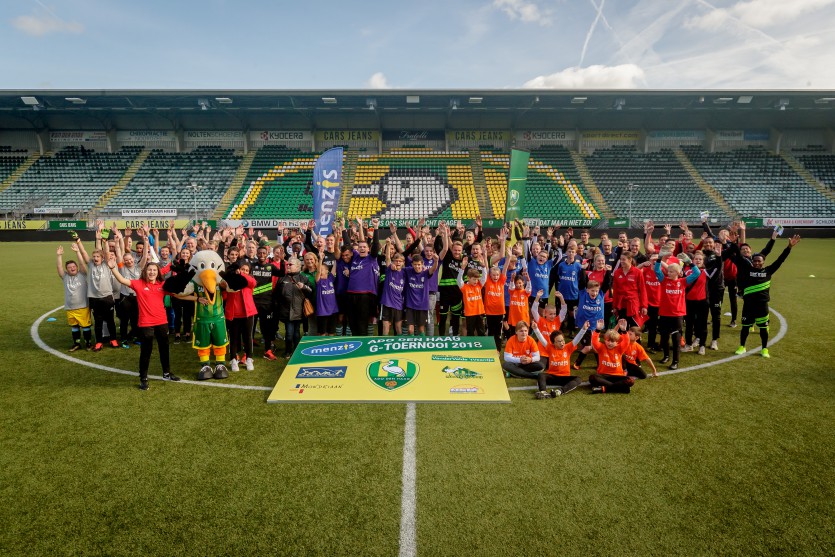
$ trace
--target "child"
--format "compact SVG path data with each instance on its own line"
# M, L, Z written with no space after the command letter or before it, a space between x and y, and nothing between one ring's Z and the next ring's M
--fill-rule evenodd
M337 265L333 264L328 268L327 264L322 263L319 268L316 284L316 309L317 329L319 336L335 336L336 332L336 323L338 311L335 283L335 278L337 270Z
M392 247L391 238L388 237L385 252L385 264L386 268L380 303L382 310L382 334L387 337L393 324L396 335L402 335L402 327L404 300L403 296L406 278L403 268L404 258L399 252L391 256Z
M540 342L540 346L546 347L543 352L547 357L548 362L544 372L539 374L537 378L539 390L536 394L536 399L553 398L569 392L577 388L582 382L581 377L570 375L570 357L588 330L590 324L586 322L571 343L566 344L563 333L557 328L550 333L550 343L535 324L530 325ZM549 384L559 386L548 392L546 389Z
M521 322L530 323L530 313L528 303L528 298L531 291L530 281L526 281L527 273L523 272L522 274L515 277L513 286L509 288L509 305L507 317L504 323L505 330L515 329L516 325Z
M506 277L505 271L508 265L509 258L505 258L504 270L494 265L490 270L484 285L484 303L487 325L487 334L493 337L495 342L497 351L501 352L501 337L502 323L505 313L505 304L507 299L505 295Z
M594 280L588 280L585 290L579 291L578 302L575 319L575 323L584 323L587 321L591 323L596 323L601 320L604 320L604 309L605 297L600 291L600 284ZM575 361L573 368L579 370L587 354L592 350L591 343L591 333L587 333L582 339L583 348Z
M428 288L431 277L437 272L439 261L438 255L432 254L433 266L428 270L424 268L424 261L422 255L416 254L412 257L412 267L405 270L406 283L405 312L409 335L414 335L416 330L419 335L425 335L426 326L429 308L429 295Z
M485 315L485 310L482 295L482 289L487 277L485 273L480 273L477 269L471 268L467 271L467 284L463 281L464 270L467 266L468 257L464 256L462 263L462 268L459 272L457 278L457 283L462 293L466 330L470 336L483 336L485 333L485 327L484 323Z
M516 334L508 340L505 347L503 369L506 373L520 378L537 379L544 366L540 360L540 353L537 344L529 335L529 327L527 321L518 321L515 327Z
M628 350L629 338L627 334L621 334L616 330L609 330L603 336L605 341L599 342L599 333L604 327L604 322L601 318L597 323L597 330L592 333L592 346L599 356L599 362L597 372L589 377L589 382L592 386L592 393L623 393L628 394L635 381L633 377L628 376L622 365L623 355ZM627 321L621 318L618 322L618 329L625 331L627 326Z
M687 286L694 283L702 272L690 262L686 255L681 255L682 259L692 266L693 270L686 278L681 278L681 265L674 263L666 266L666 277L662 269L663 264L660 259L656 261L655 266L656 275L661 284L660 288L659 315L659 325L663 357L660 363L665 364L670 362L670 340L672 336L672 346L673 358L669 370L678 369L682 323L682 319L686 312L685 296Z
M652 376L657 378L657 371L655 365L639 342L641 331L640 327L634 326L629 328L627 334L629 338L629 343L627 351L623 354L623 366L629 376L641 379L645 379L647 375L640 366L641 362L646 361L652 369Z
M225 303L225 313L230 342L229 353L231 359L229 368L233 371L239 371L242 362L247 370L254 370L253 355L253 329L255 317L258 313L253 296L253 290L257 285L256 279L250 275L251 266L247 261L241 261L240 265L234 264L229 267L228 271L241 275L246 279L247 286L239 291L227 290L224 297ZM244 353L240 356L241 348Z
M537 295L531 307L532 325L536 324L535 332L538 330L545 338L549 338L552 332L561 328L561 324L564 320L567 312L567 305L559 291L556 292L556 298L560 300L561 304L560 313L558 317L555 306L549 304L545 306L542 317L539 312L540 305L539 302L541 297L544 293L543 290L538 290ZM547 342L540 342L540 348L544 354L547 354Z

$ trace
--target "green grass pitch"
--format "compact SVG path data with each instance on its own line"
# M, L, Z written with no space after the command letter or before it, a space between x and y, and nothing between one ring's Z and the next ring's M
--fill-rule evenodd
M426 556L469 555L830 555L835 553L835 469L835 343L832 339L835 310L835 240L802 240L774 279L771 304L789 322L786 338L772 347L770 361L755 355L712 367L638 382L631 395L591 396L585 388L555 400L536 401L531 390L513 391L510 405L417 405L417 555ZM399 547L405 404L268 405L267 393L152 381L148 393L137 390L137 378L73 364L40 350L29 335L32 322L62 304L64 294L54 269L55 243L5 243L1 248L6 262L0 272L5 333L0 337L0 555L397 555ZM257 359L255 371L233 374L228 381L272 388L284 364ZM136 371L139 347L78 354L80 359ZM682 355L682 367L730 356L737 345L739 330L723 326L719 352ZM64 351L71 341L62 310L38 329L48 346ZM197 371L193 349L179 344L171 349L175 372L190 380ZM161 374L155 352L150 374ZM753 333L747 346L754 349L760 338ZM530 381L512 380L510 386L531 385ZM785 246L780 238L771 259ZM780 326L772 319L772 336Z

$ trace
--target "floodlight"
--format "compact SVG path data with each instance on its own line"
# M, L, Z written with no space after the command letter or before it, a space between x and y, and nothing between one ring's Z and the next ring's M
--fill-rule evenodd
M738 97L737 102L739 104L748 104L752 102L753 96L749 95L745 95Z
M587 101L588 97L582 96L576 96L572 98L571 103L574 104L583 104Z
M334 97L322 97L322 100L324 104L337 104L337 99Z
M32 96L22 96L21 99L24 104L28 106L38 106L41 104L40 103L36 97Z
M467 101L471 104L481 104L483 100L483 97L469 97L469 101Z
M230 104L233 102L231 98L227 97L215 97L215 99L218 103L225 104Z
M419 104L420 102L420 96L416 95L407 95L406 98L406 103L409 104Z
M86 104L87 100L79 97L66 97L65 100L71 103L79 105L83 105Z

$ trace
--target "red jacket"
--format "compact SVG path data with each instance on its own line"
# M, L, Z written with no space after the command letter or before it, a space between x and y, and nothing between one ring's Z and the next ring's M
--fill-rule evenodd
M247 285L242 291L227 293L225 299L225 315L227 320L231 320L237 318L244 318L256 315L258 313L253 298L253 290L257 284L255 279L248 275L242 275L247 281Z
M638 268L633 265L627 273L621 265L613 274L613 309L618 310L622 309L626 310L626 315L631 316L639 315L642 309L647 307L647 296L645 287L643 274Z

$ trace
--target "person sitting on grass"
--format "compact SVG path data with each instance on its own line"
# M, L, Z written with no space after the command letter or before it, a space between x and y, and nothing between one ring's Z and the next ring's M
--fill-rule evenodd
M551 331L549 340L535 323L531 323L531 328L539 340L547 359L547 364L544 371L537 376L538 388L536 399L554 398L576 389L583 380L578 376L571 375L570 357L585 335L589 327L589 323L585 322L582 328L570 343L566 344L564 334L557 328ZM550 385L555 387L549 392L546 388Z
M634 326L629 328L627 333L630 342L627 350L623 355L623 366L629 376L641 379L645 379L647 375L640 365L642 362L646 361L652 369L652 376L657 378L657 371L655 366L643 347L639 342L641 335L641 331L640 327Z
M537 379L538 375L544 368L537 343L529 335L529 327L526 321L518 321L515 327L516 334L509 339L505 346L503 369L506 373L519 378Z
M82 348L81 339L83 335L88 350L92 349L91 326L91 314L88 306L87 287L87 267L82 258L78 263L72 259L62 264L63 246L59 246L56 253L57 257L57 271L64 284L65 300L64 305L71 330L73 343L68 351L74 352ZM79 253L80 241L77 236L71 248L74 252Z
M626 332L628 322L624 319L620 319L617 324L619 328L607 331L603 336L603 342L599 341L600 331L604 330L605 323L601 318L597 323L597 330L592 333L592 347L597 352L599 360L597 372L589 377L589 382L592 387L592 393L621 393L628 394L635 381L633 377L628 376L622 365L623 354L628 350L629 342L629 336L618 331Z

